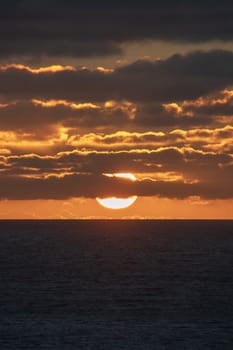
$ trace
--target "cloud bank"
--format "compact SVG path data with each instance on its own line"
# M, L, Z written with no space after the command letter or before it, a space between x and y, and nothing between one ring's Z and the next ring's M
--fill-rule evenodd
M74 1L57 1L51 0L36 2L21 0L12 0L1 5L0 24L0 44L2 48L0 52L0 57L38 56L43 55L57 57L62 56L85 57L101 56L118 54L123 51L122 44L133 41L154 40L193 42L200 42L212 40L233 40L233 25L232 21L233 7L232 3L226 0L220 1L171 1L157 1L151 4L132 4L124 2L111 3L104 1L92 5Z

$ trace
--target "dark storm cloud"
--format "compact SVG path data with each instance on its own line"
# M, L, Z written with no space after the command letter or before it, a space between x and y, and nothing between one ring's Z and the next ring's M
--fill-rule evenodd
M157 1L150 4L144 3L140 4L123 2L99 2L94 3L75 1L57 1L51 0L35 2L22 0L17 2L12 0L1 5L0 24L0 43L1 47L0 56L5 57L18 55L23 56L27 55L32 56L43 54L47 55L78 56L88 56L120 53L122 43L131 41L149 39L169 40L193 42L217 39L224 40L233 40L233 6L231 1L165 1Z
M34 98L49 99L64 99L76 101L86 101L127 100L135 102L170 102L176 100L181 101L185 99L194 99L226 87L232 85L233 81L233 52L218 50L214 50L207 52L195 52L185 55L175 55L165 60L153 61L141 60L129 65L119 68L112 72L107 74L97 70L93 71L89 70L65 71L53 73L46 72L38 74L33 73L26 70L11 68L4 71L0 71L0 96L8 100L17 99L30 99Z

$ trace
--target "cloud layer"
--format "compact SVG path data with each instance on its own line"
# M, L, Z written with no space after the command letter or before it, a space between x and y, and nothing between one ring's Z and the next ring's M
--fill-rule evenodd
M233 174L232 138L233 130L232 126L211 131L207 129L191 130L187 131L176 130L167 134L159 133L129 134L119 132L114 135L105 136L100 140L98 135L90 137L87 143L93 150L77 150L62 152L52 155L27 154L17 155L3 154L0 159L1 168L0 187L0 197L10 199L64 199L76 197L85 197L92 198L113 195L126 196L130 195L149 196L157 196L182 199L192 196L208 199L217 199L232 198L231 182ZM131 172L137 175L137 181L133 182L123 179L105 177L103 173L116 173L119 172ZM107 146L105 150L96 151L96 146L98 142L103 146L105 141ZM165 147L158 147L159 144L165 144L166 142L174 145ZM224 147L228 142L232 144L230 151ZM117 149L121 144L121 150Z
M122 43L148 39L152 39L173 41L198 42L212 40L232 40L233 34L233 26L232 22L233 6L230 1L181 1L157 1L151 4L131 4L124 2L111 3L104 1L92 5L74 1L56 1L52 0L42 1L38 3L24 0L11 0L1 6L0 23L0 44L2 48L0 52L0 57L33 56L47 55L56 56L72 56L76 57L118 54L122 51Z
M91 70L85 69L77 70L66 69L55 72L51 66L51 71L43 71L38 73L28 69L9 66L0 68L0 76L1 82L0 95L7 100L14 99L31 99L35 98L46 99L66 99L76 101L97 101L102 102L108 100L121 100L125 99L134 102L167 102L174 100L195 99L199 97L232 85L233 75L232 61L233 59L233 53L229 51L217 50L206 52L195 52L185 55L175 55L167 59L158 61L140 60L131 64L121 67L109 72L102 70Z
M222 200L232 198L233 158L233 51L224 49L224 42L233 42L233 4L228 1L157 1L152 4L130 5L127 1L114 3L103 1L92 5L75 1L53 0L34 2L27 0L10 0L1 6L0 22L0 198L14 200L89 198L136 195L146 197L154 196L175 199L194 198L198 201L217 199ZM185 54L175 53L162 59L156 54L156 58L148 57L141 58L140 52L135 54L139 58L133 60L123 55L131 43L141 45L148 42L173 44L182 43L183 47L197 47L205 42L206 51L190 51ZM138 180L134 181L104 175L120 172L133 172ZM94 67L95 59L101 60L113 56L112 65ZM77 65L80 57L93 61L92 68ZM40 59L44 62L53 62L50 66L35 66ZM221 49L209 49L217 43ZM114 62L121 56L122 62ZM63 59L64 65L58 65Z

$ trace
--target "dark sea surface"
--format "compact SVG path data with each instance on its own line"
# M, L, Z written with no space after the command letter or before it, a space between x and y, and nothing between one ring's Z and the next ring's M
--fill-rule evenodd
M0 221L0 350L27 349L56 349L135 350L161 349L214 350L233 349L233 221L114 221Z

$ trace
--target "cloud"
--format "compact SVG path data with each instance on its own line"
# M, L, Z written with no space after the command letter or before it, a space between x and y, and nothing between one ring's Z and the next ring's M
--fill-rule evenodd
M233 127L229 125L217 128L203 128L183 129L179 128L170 130L158 131L135 132L125 131L116 131L108 133L104 133L99 130L95 132L80 133L80 128L71 129L59 126L49 129L47 124L43 127L37 123L35 124L36 130L30 122L27 131L0 131L0 148L4 149L13 154L19 154L36 153L46 155L53 155L58 152L78 150L86 152L98 152L131 151L135 150L142 151L148 151L155 150L166 147L189 147L198 150L230 154L233 152ZM29 130L30 126L33 129Z
M233 28L232 19L233 7L230 1L225 0L220 2L214 1L182 1L176 2L168 1L157 1L150 4L136 4L130 5L126 2L109 3L105 1L97 4L88 4L72 1L40 1L39 5L28 1L11 0L1 6L0 23L0 44L3 49L0 52L0 56L4 57L15 56L36 56L41 55L64 56L89 56L119 54L122 50L122 43L139 40L151 39L175 41L196 42L211 40L233 40Z
M131 64L118 68L113 71L107 73L98 69L94 70L82 69L74 71L67 70L55 72L47 72L35 73L26 69L9 68L5 70L0 70L0 77L1 81L0 94L5 102L12 100L22 99L63 100L73 101L77 103L89 101L93 103L102 102L109 100L119 101L124 100L136 103L152 103L150 102L170 103L176 101L191 100L226 88L232 85L233 79L233 70L232 66L233 52L220 50L213 50L206 52L193 52L186 55L176 55L164 60L156 61L140 60Z
M216 186L216 182L212 181L210 182L188 183L181 181L155 181L148 179L132 182L122 180L115 178L109 178L105 176L81 175L67 175L63 177L50 176L46 179L10 176L7 177L3 176L0 179L0 198L5 199L65 199L79 197L94 198L98 196L128 196L132 195L145 196L154 196L183 199L192 196L198 196L205 199L224 199L233 197L233 193L228 181L222 182Z
M119 101L109 101L97 103L87 102L76 102L65 100L45 100L35 99L4 103L0 103L0 124L1 130L26 133L28 138L30 133L32 138L37 138L44 139L49 138L61 128L66 128L71 140L75 144L79 138L77 131L82 134L90 132L95 128L101 132L109 133L119 130L148 130L148 134L152 128L165 130L169 128L187 129L194 127L202 128L208 126L221 126L226 124L230 124L233 117L232 108L232 90L225 90L214 94L201 97L196 100L179 102L163 103L133 103L125 100ZM127 136L127 131L124 136L121 132L125 144ZM108 135L106 141L110 138Z
M1 130L20 132L27 133L31 133L32 137L45 138L50 138L52 132L56 132L57 129L62 126L66 128L76 129L93 130L93 127L105 127L105 129L114 129L121 128L128 125L134 112L133 111L133 105L126 101L118 103L113 103L106 106L107 103L98 104L94 104L90 102L82 103L76 103L64 100L55 100L43 101L35 99L31 101L18 101L0 106L0 126Z
M156 150L142 149L127 151L83 151L61 152L55 155L43 156L35 154L13 155L3 154L0 158L1 169L0 186L0 197L11 199L62 199L74 197L85 197L92 198L98 196L108 196L112 195L119 196L137 195L142 196L155 196L171 198L185 198L191 196L198 196L203 199L218 199L231 198L233 194L231 188L233 172L233 157L226 153L200 150L196 150L190 147L161 147ZM119 172L133 172L137 177L136 183L123 179L111 178L101 175L105 173L116 173ZM221 131L216 129L215 136Z
M52 73L64 71L75 71L75 68L72 66L70 66L54 65L50 66L37 68L31 68L31 67L20 64L6 64L8 65L0 66L0 71L6 71L9 69L15 69L29 72L34 74L47 73Z
M213 122L228 123L232 122L233 114L233 91L229 89L226 89L209 95L204 97L201 97L196 100L192 101L185 101L180 105L181 110L181 114L185 115L186 114L199 119L206 118L212 119Z

